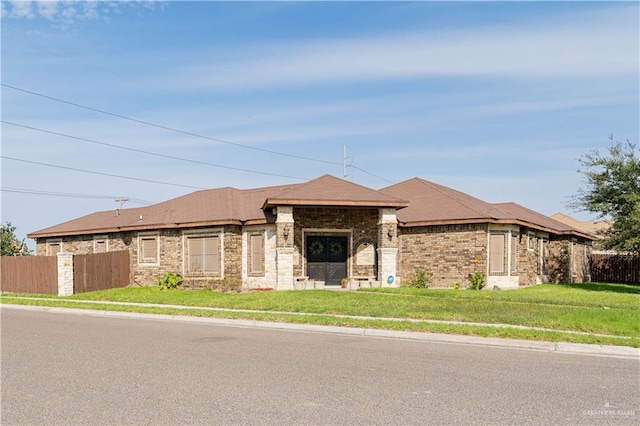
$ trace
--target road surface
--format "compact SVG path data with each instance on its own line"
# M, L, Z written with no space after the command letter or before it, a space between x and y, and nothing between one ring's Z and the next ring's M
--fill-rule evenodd
M426 425L431 424L640 424L640 365L638 360L453 344L316 333L234 327L174 321L100 317L1 308L2 424L151 424L155 425L220 424L265 424L269 425L336 424Z

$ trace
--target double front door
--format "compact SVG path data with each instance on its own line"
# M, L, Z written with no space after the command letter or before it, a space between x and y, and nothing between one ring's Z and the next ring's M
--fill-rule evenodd
M347 277L347 269L348 241L346 236L306 236L307 275L311 278L320 281L324 281L326 285L340 285L343 278Z

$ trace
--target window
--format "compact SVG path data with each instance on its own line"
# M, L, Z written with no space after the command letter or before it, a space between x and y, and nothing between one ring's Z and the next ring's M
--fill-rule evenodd
M219 273L220 267L220 236L195 236L188 238L188 260L187 265L189 273Z
M62 251L62 240L57 239L59 240L51 240L47 241L46 249L47 253L47 255L51 256L55 256L58 253Z
M139 263L154 264L158 264L158 235L143 235L139 237L139 252L138 257Z
M108 251L108 237L106 236L95 236L94 239L94 245L93 249L94 253L103 253Z
M264 274L264 260L265 254L264 245L264 233L258 234L251 234L249 237L249 273L254 274Z
M501 233L491 233L490 236L490 246L489 273L501 273L505 272L504 268L505 250L505 234Z

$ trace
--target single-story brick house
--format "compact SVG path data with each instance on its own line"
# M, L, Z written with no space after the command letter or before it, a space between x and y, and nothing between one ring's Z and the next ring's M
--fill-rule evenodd
M466 285L469 275L479 271L487 274L487 287L510 288L550 281L579 282L588 281L588 255L593 237L569 226L514 203L491 204L452 189L416 178L377 191L327 174L305 183L243 190L228 187L200 191L150 206L95 213L29 234L36 239L37 255L53 255L60 251L76 253L129 250L133 279L140 284L155 284L157 278L167 272L181 273L191 286L197 287L227 280L238 282L245 288L293 289L303 287L339 286L345 278L353 285L398 286L403 280L411 280L419 268L433 273L432 286L450 286L454 281Z

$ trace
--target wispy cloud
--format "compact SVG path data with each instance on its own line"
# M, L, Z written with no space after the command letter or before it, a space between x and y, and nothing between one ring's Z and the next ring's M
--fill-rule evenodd
M372 37L260 46L249 50L242 50L242 56L233 61L222 64L204 59L205 64L182 69L178 74L179 83L174 87L198 89L228 89L294 86L329 83L341 83L442 76L469 76L502 78L591 77L632 74L638 72L638 58L627 53L638 50L637 18L638 8L634 7L615 8L598 14L584 13L548 23L540 22L527 26L474 29L451 32L419 32Z
M121 9L126 8L162 9L168 2L156 1L108 1L66 0L62 1L52 0L37 1L25 0L1 1L0 10L2 18L11 19L32 19L43 18L59 26L66 27L78 21L86 20L109 19L113 14L120 13Z

